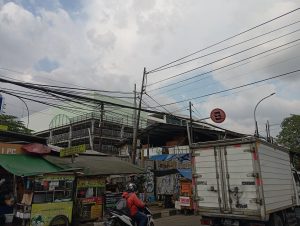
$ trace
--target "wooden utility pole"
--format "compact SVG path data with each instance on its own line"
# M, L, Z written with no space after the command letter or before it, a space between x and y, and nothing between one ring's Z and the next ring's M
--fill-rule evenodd
M192 104L193 103L189 102L189 106L190 118L190 141L192 145L193 143L193 130L192 126L193 122L192 117Z
M101 103L100 117L99 128L100 132L99 130L99 152L102 152L102 135L103 123L104 109L104 105L105 104Z
M135 134L133 138L132 153L132 163L135 164L136 155L137 147L137 136L139 127L140 117L141 110L142 104L142 97L145 90L145 84L147 72L146 74L146 68L144 68L143 75L142 83L141 88L141 90L139 98L139 105L137 115L135 126Z

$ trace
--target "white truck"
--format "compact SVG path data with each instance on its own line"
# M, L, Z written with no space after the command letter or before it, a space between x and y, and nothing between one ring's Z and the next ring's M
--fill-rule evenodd
M240 226L296 226L298 219L296 215L297 209L299 205L299 178L297 173L292 166L288 150L254 137L243 137L245 138L232 139L209 142L197 143L192 145L192 158L194 197L194 207L198 213L202 216L201 224L217 226L225 225Z

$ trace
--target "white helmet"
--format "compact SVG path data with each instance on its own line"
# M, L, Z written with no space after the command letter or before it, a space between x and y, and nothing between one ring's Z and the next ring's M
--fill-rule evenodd
M126 191L129 192L134 192L138 189L137 188L136 184L135 184L131 182L127 184L126 187Z

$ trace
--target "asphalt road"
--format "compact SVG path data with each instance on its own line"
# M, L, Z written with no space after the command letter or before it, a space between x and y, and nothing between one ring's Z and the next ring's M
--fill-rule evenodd
M180 215L175 215L177 216L165 217L158 219L155 220L155 226L200 226L200 216L193 216L195 215L190 216Z

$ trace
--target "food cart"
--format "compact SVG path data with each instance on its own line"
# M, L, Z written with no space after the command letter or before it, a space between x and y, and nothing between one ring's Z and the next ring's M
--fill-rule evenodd
M76 222L81 221L79 222L92 221L102 219L103 215L103 208L105 188L105 177L96 176L88 177L78 177L76 183L75 201L74 216Z
M17 208L16 217L21 219L25 222L29 222L31 226L44 226L69 225L72 221L73 197L73 187L75 176L72 174L62 174L49 174L41 176L37 176L24 178L25 186L23 198L21 203L18 203Z

